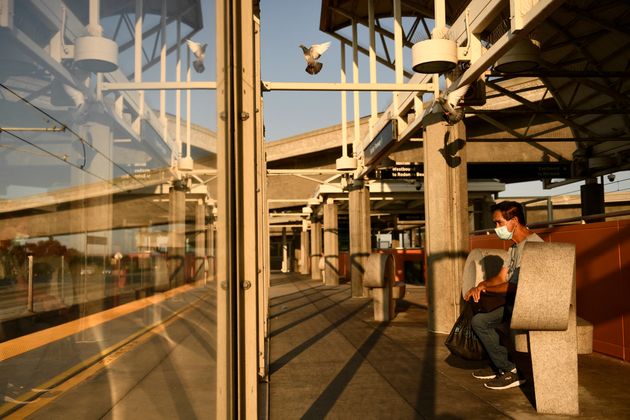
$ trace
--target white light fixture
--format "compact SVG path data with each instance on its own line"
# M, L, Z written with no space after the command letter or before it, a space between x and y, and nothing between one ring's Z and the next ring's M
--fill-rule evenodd
M514 44L511 49L504 54L496 63L494 66L495 71L503 73L516 73L534 70L540 66L540 47L534 43L536 42L529 39L521 39Z
M336 169L340 171L345 171L356 170L357 168L357 159L352 157L346 156L345 155L335 160L337 161L336 162Z
M178 165L178 169L181 171L192 171L193 169L193 160L191 157L187 156L185 157L181 157L179 160Z
M103 30L100 24L100 0L89 0L89 22L86 28L88 35L76 38L74 48L74 59L77 66L87 71L96 73L111 72L118 69L118 46L114 41L102 36Z
M75 44L74 56L76 64L84 70L97 73L102 72L111 72L118 69L118 47L115 42L107 38L99 36L84 36L76 39Z
M431 74L436 73L444 73L449 71L456 67L458 61L457 54L457 45L454 41L447 39L428 39L414 44L412 48L412 67L415 72Z

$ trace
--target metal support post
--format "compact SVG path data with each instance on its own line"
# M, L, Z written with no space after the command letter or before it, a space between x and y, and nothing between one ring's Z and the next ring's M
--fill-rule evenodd
M166 22L167 0L162 0L161 9L160 32L161 41L160 64L160 83L166 82ZM163 138L166 139L167 137L166 102L166 93L164 90L160 90L160 121L163 125ZM175 154L174 158L177 159L179 155Z
M396 83L404 83L403 50L403 35L401 9L401 0L393 0L394 22L395 55L395 71ZM404 125L401 125L402 121L400 117L400 94L397 92L393 92L393 106L394 114L398 121L400 131L404 130Z
M186 157L191 157L191 118L192 120L191 111L191 92L189 88L186 91L186 146L187 144L186 153ZM191 65L190 48L186 48L187 54L187 63L186 82L189 84L191 81Z
M371 85L377 83L376 62L375 29L374 0L369 0L368 3L369 37L369 58L370 80ZM376 91L371 91L370 96L370 101L371 115L369 123L369 135L372 139L374 135L373 129L378 117L378 96Z
M341 128L342 148L342 152L343 156L347 156L348 133L347 132L347 94L345 90L341 92ZM341 84L347 84L346 71L346 61L345 44L340 42L341 59L340 70L340 79Z
M354 129L353 146L353 154L356 158L358 148L361 141L360 136L360 99L358 91L354 91L353 96ZM353 64L353 83L359 83L358 44L357 23L355 19L352 20Z
M142 52L143 32L142 28L143 24L143 0L136 0L136 10L134 34L134 83L142 83ZM144 91L140 90L138 93L138 100L139 104L138 115L134 123L134 128L137 134L141 137L142 135L142 122L144 115Z
M181 90L177 89L175 93L176 97L176 111L175 132L176 144L178 159L178 164L182 154L181 127ZM175 72L176 82L181 82L181 19L178 17L176 25L177 46L176 51L176 67Z

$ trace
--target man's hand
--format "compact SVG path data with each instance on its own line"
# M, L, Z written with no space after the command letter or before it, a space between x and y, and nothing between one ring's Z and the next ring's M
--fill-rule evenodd
M471 288L464 296L464 300L468 301L471 297L473 298L474 302L478 302L480 298L481 292L485 291L485 287L481 284L476 287Z

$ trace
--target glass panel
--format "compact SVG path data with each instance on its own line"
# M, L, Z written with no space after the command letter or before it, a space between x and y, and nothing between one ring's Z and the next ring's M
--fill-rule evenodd
M215 3L201 0L139 2L143 7L141 77L134 77L137 1L7 1L0 1L0 268L0 399L0 415L47 417L63 414L77 418L142 414L157 417L214 417L217 334L215 248L217 201L216 91L210 90L139 89L128 82L215 81ZM188 37L207 48L203 66L186 43ZM90 5L100 4L100 19L91 22ZM167 53L163 74L159 58L163 45Z

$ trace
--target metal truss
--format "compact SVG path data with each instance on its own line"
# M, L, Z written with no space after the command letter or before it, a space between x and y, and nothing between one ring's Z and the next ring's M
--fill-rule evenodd
M395 60L390 52L390 47L386 41L386 38L394 42L395 37L394 33L382 26L380 18L375 18L375 32L379 35L383 52L383 55L378 52L376 54L376 61L392 70L395 70ZM430 32L424 16L417 16L408 29L403 31L403 46L409 48L413 46L414 40L418 39L416 32L421 22L425 32L424 37L430 37ZM360 24L369 29L369 23L367 19L356 16L344 10L337 7L331 7L332 11L339 14ZM333 32L326 32L330 35L347 45L352 46L352 40L347 37L338 31ZM369 48L358 44L358 51L369 57ZM410 70L404 69L404 76L409 78L414 74ZM402 2L408 7L413 8L408 2Z

